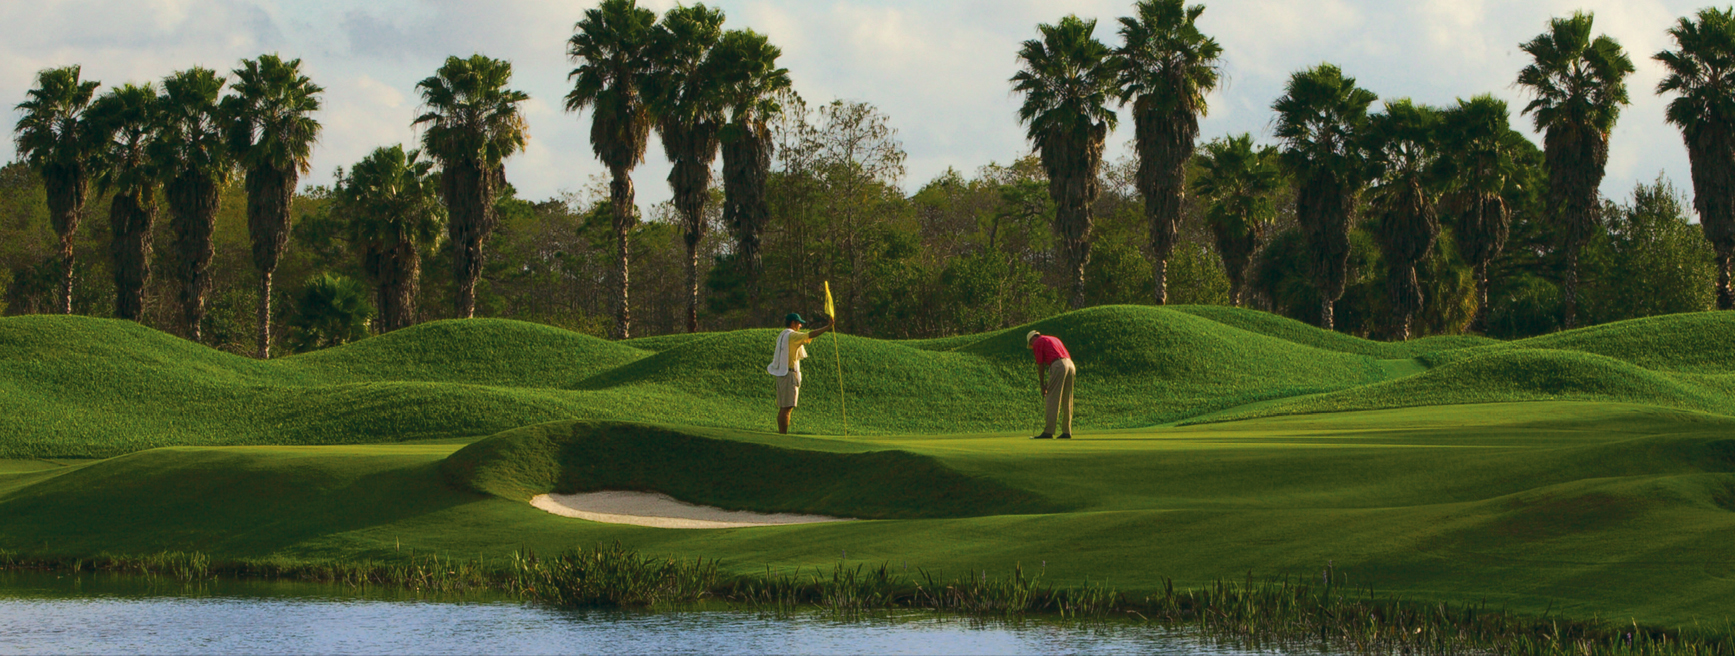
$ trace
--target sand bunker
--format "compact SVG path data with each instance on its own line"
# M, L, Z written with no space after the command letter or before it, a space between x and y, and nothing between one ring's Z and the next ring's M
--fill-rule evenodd
M768 514L744 511L733 511L683 502L660 493L606 491L566 495L558 494L539 495L531 499L532 506L554 514L596 522L679 529L714 529L854 521L850 519L811 515L787 514Z

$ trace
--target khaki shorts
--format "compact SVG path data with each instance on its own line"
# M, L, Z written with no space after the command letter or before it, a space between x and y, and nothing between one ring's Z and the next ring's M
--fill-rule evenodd
M792 371L784 376L777 377L776 388L779 408L795 408L798 404L802 374L798 371Z

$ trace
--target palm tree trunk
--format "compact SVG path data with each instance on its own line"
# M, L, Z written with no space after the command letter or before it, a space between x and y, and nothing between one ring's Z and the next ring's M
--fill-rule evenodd
M1154 301L1157 306L1166 305L1168 296L1167 287L1168 255L1153 260L1152 266L1153 270Z
M144 290L151 271L153 204L151 189L147 188L133 193L117 193L112 200L110 209L111 253L114 263L113 273L116 291L115 313L118 318L137 322L143 315Z
M722 145L725 195L724 220L735 237L736 259L747 282L750 311L757 317L762 304L761 287L763 264L761 249L764 230L769 218L769 208L766 196L767 183L774 146L768 129L762 124L747 123L741 125L740 137Z
M274 271L263 271L261 275L260 294L257 312L258 328L257 332L258 346L258 358L262 360L268 360L270 356L271 326L271 301Z
M246 179L248 229L251 240L253 264L261 273L262 282L258 313L257 350L259 359L269 359L272 328L270 321L270 298L272 279L287 245L290 234L291 206L299 175L295 168L279 169L261 165L247 170Z
M1334 317L1334 299L1328 298L1322 298L1321 315L1321 327L1328 331L1335 330Z
M72 293L74 278L74 240L80 221L86 188L86 178L82 167L52 165L45 168L41 173L52 226L59 237L60 273L56 311L66 315L72 314Z
M205 303L211 282L209 269L213 254L212 238L215 218L220 200L219 187L215 179L197 174L176 177L169 185L169 201L175 232L177 278L180 282L181 325L184 336L196 342L202 341L202 323L206 310Z
M1567 259L1567 267L1563 290L1564 300L1563 325L1567 330L1578 327L1579 263L1581 252L1598 220L1598 189L1604 176L1608 156L1607 135L1587 127L1562 126L1550 129L1545 137L1545 162L1549 170L1549 211L1560 224L1557 228Z
M1147 95L1139 98L1135 109L1136 141L1139 159L1136 181L1145 203L1153 265L1153 290L1155 303L1163 306L1167 301L1167 263L1172 255L1185 198L1185 164L1191 159L1198 131L1197 116L1188 108L1166 111L1157 110L1154 97Z
M381 333L390 332L414 325L416 312L416 298L419 292L420 256L415 243L407 240L400 240L387 246L387 252L381 253L378 278L378 299Z
M1071 309L1079 309L1085 306L1085 272L1089 261L1093 223L1092 206L1100 191L1098 177L1107 129L1106 124L1098 124L1085 135L1058 131L1044 137L1041 148L1041 158L1049 180L1049 193L1056 204L1055 231L1066 261Z
M1717 286L1717 302L1719 310L1735 310L1735 292L1731 288L1731 275L1732 261L1735 261L1735 253L1723 251L1717 254L1718 281Z
M1731 260L1735 253L1735 146L1735 135L1730 126L1720 121L1711 120L1686 133L1691 175L1694 191L1694 204L1699 216L1703 235L1715 250L1719 278L1715 291L1717 306L1721 311L1735 309L1735 297L1730 290Z
M613 226L617 240L617 268L615 274L616 291L615 303L617 323L616 338L631 339L630 270L630 231L636 221L636 216L633 183L630 177L630 169L618 169L613 172L610 188L610 198L613 211Z
M1489 284L1487 262L1477 262L1474 267L1474 275L1476 283L1476 307L1469 328L1469 332L1480 334L1486 333L1487 327Z
M719 127L716 123L704 120L689 123L675 118L667 118L659 125L665 151L673 165L668 179L674 196L673 201L684 225L683 237L687 248L687 259L684 265L688 290L687 329L689 333L698 333L698 249L708 231L704 208L710 197L712 178L711 164L716 159L720 145L718 137Z
M456 318L474 318L476 306L476 287L484 265L484 246L497 221L493 206L499 183L505 179L503 169L488 170L476 162L462 162L446 167L442 174L442 191L448 210L448 230L454 253L454 308Z
M64 315L69 315L73 314L72 303L74 280L74 263L73 234L68 233L60 235L61 275L59 293L59 312Z
M687 318L687 328L689 333L698 333L699 282L698 277L698 243L690 238L687 242L686 278L689 295Z
M1071 289L1069 307L1074 310L1084 308L1086 303L1086 272L1089 257L1088 244L1079 244L1069 248L1070 269L1069 273Z
M1577 248L1568 249L1565 277L1563 285L1563 327L1568 330L1576 328L1578 324L1577 315L1578 305L1579 263L1580 255Z

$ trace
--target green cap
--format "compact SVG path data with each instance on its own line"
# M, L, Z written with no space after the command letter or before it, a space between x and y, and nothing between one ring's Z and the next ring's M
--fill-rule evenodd
M807 323L798 313L793 312L786 315L785 319L785 323L796 322L804 324Z

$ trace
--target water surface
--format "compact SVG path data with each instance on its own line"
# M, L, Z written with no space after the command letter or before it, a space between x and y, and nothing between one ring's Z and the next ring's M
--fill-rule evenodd
M984 621L919 612L846 620L815 612L782 617L742 610L700 610L637 612L562 609L490 597L426 598L399 590L358 591L344 587L278 583L217 581L192 585L161 579L84 574L0 573L0 653L284 654L289 653L360 654L743 654L766 653L831 654L1168 654L1207 656L1257 653L1204 640L1180 630L1134 622Z

